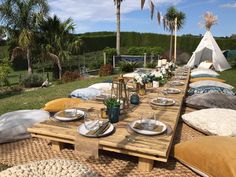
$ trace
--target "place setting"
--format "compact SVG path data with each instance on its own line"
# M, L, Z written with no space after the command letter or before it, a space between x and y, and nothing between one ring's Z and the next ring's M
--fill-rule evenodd
M114 125L109 122L109 120L104 120L100 119L100 114L97 112L90 112L86 114L84 118L84 123L80 125L77 129L77 132L81 135L90 138L97 138L107 136L113 133L115 129Z
M71 109L66 109L62 111L60 111L54 114L53 118L60 121L73 121L82 119L85 115L85 112L79 109L75 108L69 108Z
M165 132L167 128L166 124L158 120L155 113L141 113L140 115L140 119L134 121L129 124L129 128L135 132L139 134L150 136L157 135L159 135Z
M178 80L173 80L175 81L170 81L170 85L173 86L181 86L185 85L185 82Z

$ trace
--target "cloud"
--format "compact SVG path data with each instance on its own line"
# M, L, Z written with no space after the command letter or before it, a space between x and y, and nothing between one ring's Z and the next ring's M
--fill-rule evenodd
M69 18L70 16L80 27L80 29L85 29L81 31L86 31L92 24L102 22L115 22L115 10L114 1L112 0L49 0L49 4L51 9L51 15L55 14L59 16L60 18L65 19ZM135 11L140 10L141 3L140 0L125 0L122 4L121 8L122 18L125 18L127 14L132 12ZM167 5L176 5L184 0L152 0L154 1L156 6ZM149 2L150 1L146 0L145 9L149 9Z
M236 8L236 2L232 2L234 3L227 3L220 5L220 7L225 8Z

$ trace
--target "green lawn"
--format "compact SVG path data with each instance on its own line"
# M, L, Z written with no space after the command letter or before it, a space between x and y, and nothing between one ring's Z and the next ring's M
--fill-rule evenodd
M74 90L80 88L86 87L95 83L101 82L112 78L112 76L107 76L109 77L103 77L95 78L87 80L71 82L66 84L54 85L48 88L38 88L37 90L29 91L25 91L21 93L14 95L5 96L5 98L0 99L0 115L7 112L12 111L23 109L37 109L42 108L44 104L51 100L58 98L67 97Z
M234 86L236 89L236 69L235 65L232 69L224 71L225 72L220 73L220 78L224 79L225 80L227 81L225 82Z

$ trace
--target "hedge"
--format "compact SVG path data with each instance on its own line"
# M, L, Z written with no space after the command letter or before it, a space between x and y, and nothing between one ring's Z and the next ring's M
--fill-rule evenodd
M148 46L153 47L157 46L162 48L165 50L169 50L170 35L156 34L152 33L148 33L126 32L122 32L121 35L121 47L137 47ZM88 52L101 50L105 48L105 47L109 47L114 48L116 44L116 37L114 32L96 32L94 33L86 33L82 35L81 36L85 43L85 51ZM196 48L200 41L202 37L198 36L188 35L181 35L183 36L178 36L177 44L178 48L178 51L182 52L186 52L191 54ZM217 37L216 40L222 50L229 49L236 49L236 39L229 38L225 38Z

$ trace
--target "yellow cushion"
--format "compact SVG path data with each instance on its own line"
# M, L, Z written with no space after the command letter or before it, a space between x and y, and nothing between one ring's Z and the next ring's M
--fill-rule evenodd
M59 98L61 99L56 99L49 102L45 104L44 108L42 108L46 111L51 112L57 112L68 108L77 107L79 105L80 101L80 99L76 98Z
M211 77L203 77L201 78L196 78L190 79L190 81L191 83L199 81L208 80L221 82L225 82L225 80Z
M192 141L189 141L175 145L174 150L174 157L200 174L202 173L214 177L231 177L236 176L236 137L209 136L205 136L207 137L202 137Z

